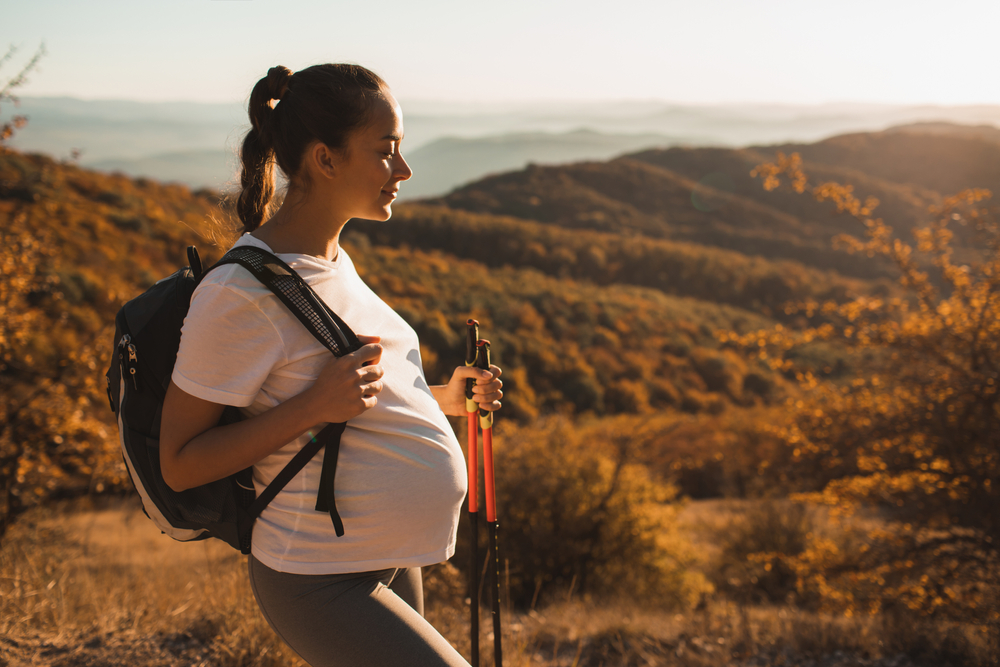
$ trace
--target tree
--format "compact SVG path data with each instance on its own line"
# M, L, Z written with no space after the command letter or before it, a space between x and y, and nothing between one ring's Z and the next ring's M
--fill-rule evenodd
M844 303L801 303L794 309L806 316L823 315L823 324L795 331L780 326L742 336L732 333L722 337L729 343L752 350L774 368L795 374L809 391L804 399L793 399L790 422L770 430L779 434L790 452L787 474L805 498L846 514L864 506L877 507L890 519L888 530L869 532L855 554L818 541L794 560L800 587L845 607L875 610L895 605L926 613L997 621L998 549L1000 542L1000 266L1000 229L984 203L991 197L986 190L966 190L931 209L933 220L927 227L915 230L916 248L900 240L883 220L873 216L878 200L859 201L850 186L834 183L810 184L797 155L779 155L777 162L760 165L754 172L772 190L785 178L796 192L809 194L861 222L865 237L840 236L835 241L848 251L891 260L899 270L900 295L886 298L859 297ZM871 355L872 363L850 382L838 384L796 368L794 354L804 343L835 340ZM979 254L954 262L951 225L970 226L978 236Z

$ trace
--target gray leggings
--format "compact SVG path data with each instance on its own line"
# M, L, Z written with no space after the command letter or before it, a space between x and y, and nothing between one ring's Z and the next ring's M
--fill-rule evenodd
M396 569L351 574L303 575L277 572L249 556L249 582L264 616L277 635L313 667L469 667L468 663L423 617L423 594L420 568Z

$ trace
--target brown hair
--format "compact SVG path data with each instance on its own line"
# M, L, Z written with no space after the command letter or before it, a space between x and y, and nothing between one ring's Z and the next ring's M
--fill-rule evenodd
M361 66L345 64L322 64L293 73L283 66L272 67L266 76L258 81L250 94L249 111L251 127L243 141L240 153L241 167L241 189L235 206L245 232L256 230L267 216L274 193L274 162L294 184L306 147L314 141L319 141L333 149L344 148L349 133L367 123L373 103L388 87L377 74ZM271 100L278 100L274 107Z

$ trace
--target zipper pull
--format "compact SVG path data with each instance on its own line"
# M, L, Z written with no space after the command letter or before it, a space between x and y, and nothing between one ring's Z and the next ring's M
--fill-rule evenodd
M131 342L131 338L129 334L124 334L120 340L118 345L120 366L123 378L127 370L132 379L135 390L139 390L136 374L137 372L137 351L135 345ZM126 351L129 353L126 359Z
M137 379L137 354L135 345L129 342L127 346L128 352L128 366L129 372L132 378L135 390L139 390Z

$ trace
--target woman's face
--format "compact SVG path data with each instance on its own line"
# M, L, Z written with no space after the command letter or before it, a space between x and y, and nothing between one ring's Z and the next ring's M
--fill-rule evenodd
M386 91L375 104L368 124L351 134L342 155L339 177L338 194L345 206L349 217L373 220L388 220L391 215L391 205L396 198L401 182L410 178L412 172L400 152L400 144L403 137L403 125L401 111L397 101Z

